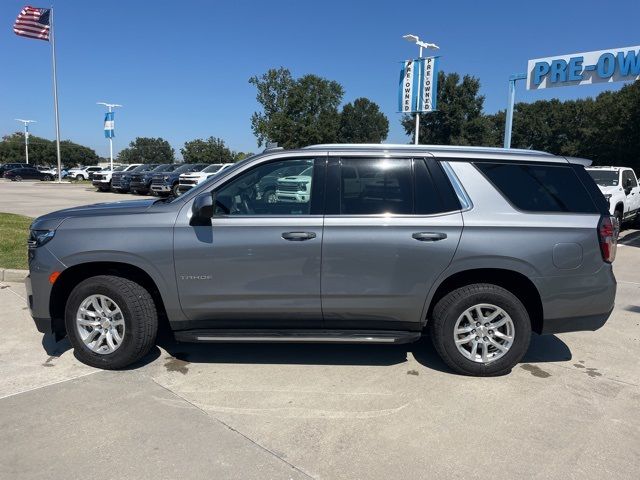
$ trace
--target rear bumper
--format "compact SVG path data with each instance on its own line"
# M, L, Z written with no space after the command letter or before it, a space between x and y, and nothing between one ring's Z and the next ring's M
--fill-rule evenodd
M532 279L540 293L543 306L544 316L540 334L549 334L576 331L594 331L602 327L611 315L614 307L617 285L611 265L606 263L601 269L592 275L584 276L563 276Z

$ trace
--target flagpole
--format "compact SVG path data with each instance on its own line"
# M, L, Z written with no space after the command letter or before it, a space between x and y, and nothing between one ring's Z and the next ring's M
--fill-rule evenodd
M55 36L53 6L50 9L50 34L52 50L52 60L53 82L54 105L55 115L56 141L57 162L58 174L58 181L61 182L62 178L62 171L60 147L60 135L59 116L58 105L57 84L56 61Z

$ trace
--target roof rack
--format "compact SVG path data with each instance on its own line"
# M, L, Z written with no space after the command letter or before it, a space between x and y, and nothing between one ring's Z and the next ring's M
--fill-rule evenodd
M380 150L393 149L397 149L419 151L456 151L486 153L543 155L554 156L553 154L542 151L523 149L508 149L492 147L472 146L431 145L392 144L320 144L304 147L304 149L313 150L340 150L363 149Z

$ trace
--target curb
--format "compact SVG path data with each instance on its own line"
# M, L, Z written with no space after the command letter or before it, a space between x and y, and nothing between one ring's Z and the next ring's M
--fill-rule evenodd
M28 270L10 269L4 269L0 268L0 281L11 282L24 282L28 274Z

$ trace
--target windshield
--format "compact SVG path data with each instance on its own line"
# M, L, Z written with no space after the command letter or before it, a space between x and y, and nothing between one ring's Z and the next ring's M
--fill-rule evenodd
M174 164L162 164L153 169L152 172L156 173L161 172L167 172L171 171L175 168Z
M157 167L157 164L143 164L130 171L133 172L143 172L151 170L156 167Z
M211 165L210 165L203 170L201 171L204 173L211 173L219 171L222 167L222 164L213 164Z
M619 176L617 171L605 170L587 170L595 182L597 184L601 186L618 186L619 182Z
M123 166L114 166L113 170L114 172L118 171L122 171L127 167Z

